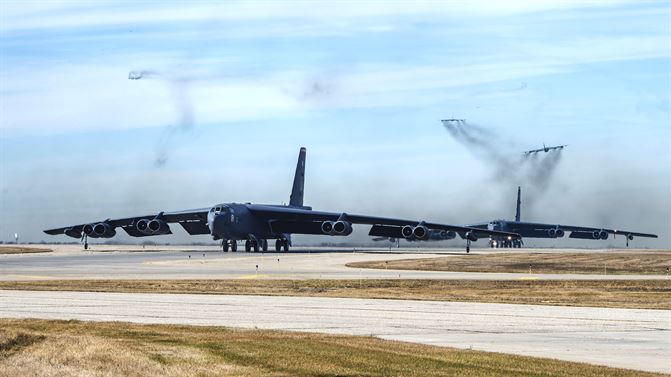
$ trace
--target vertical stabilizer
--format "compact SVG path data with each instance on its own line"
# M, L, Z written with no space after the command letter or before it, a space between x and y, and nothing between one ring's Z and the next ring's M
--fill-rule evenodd
M515 221L518 222L520 221L520 216L521 198L521 187L518 186L517 200L516 207Z
M303 146L300 150L297 164L290 199L289 206L303 207L304 191L305 161L306 157L306 148Z

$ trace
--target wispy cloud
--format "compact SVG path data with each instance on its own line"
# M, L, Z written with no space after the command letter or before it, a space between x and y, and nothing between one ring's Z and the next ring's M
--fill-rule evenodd
M127 214L160 206L200 205L217 200L282 200L289 184L236 185L241 177L262 176L272 183L288 180L277 159L286 154L286 165L291 167L297 145L307 145L311 151L311 204L335 207L341 202L391 215L414 214L451 221L482 220L478 215L500 214L509 200L463 148L451 143L438 121L443 116L463 117L493 125L523 145L554 141L571 144L545 206L570 219L569 207L557 203L582 203L593 187L568 188L577 180L596 188L609 169L639 171L650 187L638 191L617 180L612 187L621 198L666 190L671 172L661 161L671 161L668 124L671 120L668 65L671 60L671 5L652 1L370 1L164 2L109 1L79 2L69 1L0 1L0 241L5 230L33 231L35 207L47 203L81 207L77 215ZM165 129L183 123L185 107L192 128L165 144L172 158L161 170L151 164ZM129 71L152 70L161 74L149 80L128 80ZM432 210L420 203L407 203L407 197L431 197ZM606 206L615 223L626 225L631 217L617 217L611 205ZM634 198L622 204L629 215L636 211ZM62 210L54 220L68 222L70 210ZM669 222L654 212L651 225ZM195 203L183 203L186 185ZM473 208L482 197L495 198ZM639 153L640 144L655 153ZM626 164L612 163L627 154ZM583 217L588 223L596 219L587 212ZM351 192L357 192L358 202L351 201ZM146 189L157 194L146 200Z

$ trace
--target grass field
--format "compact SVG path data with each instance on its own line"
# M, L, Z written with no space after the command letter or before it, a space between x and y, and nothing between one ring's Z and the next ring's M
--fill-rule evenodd
M316 280L63 280L41 281L0 281L0 289L117 292L231 294L366 298L505 303L629 308L671 309L671 280L594 280L582 281L526 280L522 281L456 280Z
M41 253L52 252L52 250L47 248L24 247L20 246L19 247L15 246L0 246L0 254L13 254L36 253Z
M500 253L456 256L418 259L386 260L348 263L348 267L406 270L419 270L465 272L531 273L565 273L588 274L648 274L661 275L668 274L668 270L671 266L671 251L659 251L647 253L643 252L633 253L610 253L606 252L592 253Z
M239 330L216 327L197 327L166 325L141 325L125 323L97 323L72 321L22 320L0 319L0 376L274 376L652 376L656 374L546 359L468 350L462 350L382 340L374 338L256 330Z

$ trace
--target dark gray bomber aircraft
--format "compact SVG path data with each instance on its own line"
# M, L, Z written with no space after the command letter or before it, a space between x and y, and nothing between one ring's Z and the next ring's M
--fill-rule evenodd
M428 240L431 234L442 231L458 234L467 241L467 253L470 248L470 242L485 237L501 237L513 239L519 238L518 234L503 231L433 223L421 221L387 218L328 212L313 211L311 207L303 206L306 148L301 148L299 154L289 205L265 205L246 203L234 203L218 204L213 207L173 212L159 212L158 214L106 220L46 230L45 233L52 235L65 235L75 238L82 238L88 248L87 238L110 238L115 236L117 227L121 227L129 236L138 237L171 234L170 224L178 222L190 235L199 235L210 234L214 240L222 240L223 251L237 251L237 240L245 240L245 250L258 252L260 247L265 252L268 248L268 239L276 239L275 251L289 251L292 234L308 234L338 236L346 236L352 234L352 224L365 224L372 225L369 235L374 236L401 238L412 240Z
M516 210L515 220L496 220L486 223L472 224L466 225L469 227L503 231L517 233L522 237L516 239L505 236L501 237L496 235L490 236L490 247L494 248L505 247L520 248L523 243L522 238L563 238L566 232L571 232L568 238L592 240L606 240L610 234L625 236L627 248L629 245L629 241L633 240L634 236L639 237L657 238L657 235L651 234L594 227L587 227L567 225L525 222L522 222L520 217L521 197L521 188L518 187Z

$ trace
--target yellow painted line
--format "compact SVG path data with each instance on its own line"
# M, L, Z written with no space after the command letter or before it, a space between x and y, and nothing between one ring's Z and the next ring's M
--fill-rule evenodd
M252 279L269 277L272 275L258 274L254 274L252 275L242 275L237 278L240 279Z
M50 276L46 276L32 275L7 275L7 277L20 278L39 279L51 279L54 277Z

